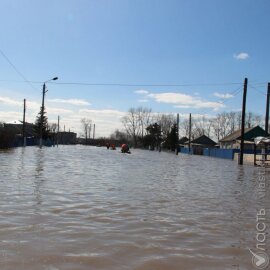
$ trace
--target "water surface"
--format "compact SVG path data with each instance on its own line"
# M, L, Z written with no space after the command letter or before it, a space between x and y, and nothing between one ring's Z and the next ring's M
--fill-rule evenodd
M138 150L133 150L131 156L103 148L79 146L62 146L58 148L46 148L40 149L35 147L19 148L0 153L1 174L0 179L0 270L26 269L31 270L83 269L138 270L241 269L254 269L251 264L251 256L248 250L256 247L256 212L262 205L269 210L269 187L266 198L260 199L256 190L258 185L257 180L260 169L249 166L239 166L233 161L198 156L178 155Z

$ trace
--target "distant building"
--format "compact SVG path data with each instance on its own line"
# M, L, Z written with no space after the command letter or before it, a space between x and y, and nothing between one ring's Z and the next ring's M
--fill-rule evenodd
M4 122L3 127L6 131L11 132L17 135L21 135L22 137L23 129L23 123L21 122L15 123L5 123ZM25 136L27 137L31 137L35 136L34 124L25 122Z
M216 146L216 142L211 139L207 136L205 135L203 135L191 141L190 144L193 150L193 154L202 155L203 153L203 148L214 148Z
M59 132L58 135L58 143L61 144L67 145L72 144L76 144L77 134L73 132Z
M206 148L215 148L217 145L218 144L207 136L205 135L203 135L195 139L190 142L190 146L192 150L192 153L198 155L203 155L203 149ZM182 139L186 141L183 143L185 148L187 148L189 145L189 140L184 139Z
M255 127L246 128L244 132L244 148L247 149L253 149L254 145L254 138L259 137L259 136L266 137L270 135L263 129L259 126L255 126ZM240 129L225 137L219 141L220 147L220 148L225 149L240 149L241 133L241 129Z
M185 146L186 142L188 142L188 138L185 136L183 137L181 137L178 142L178 145L181 147Z

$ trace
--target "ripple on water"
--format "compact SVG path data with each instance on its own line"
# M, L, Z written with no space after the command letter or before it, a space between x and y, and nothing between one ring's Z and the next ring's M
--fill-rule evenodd
M67 270L111 269L119 270L200 269L251 269L249 249L254 246L254 222L259 201L255 193L257 169L252 167L239 167L235 162L196 156L178 155L137 150L132 151L132 155L123 155L116 151L108 151L104 148L77 146L61 146L57 148L42 148L29 147L0 153L1 170L0 189L0 257L0 270L26 269ZM269 189L264 202L269 205Z

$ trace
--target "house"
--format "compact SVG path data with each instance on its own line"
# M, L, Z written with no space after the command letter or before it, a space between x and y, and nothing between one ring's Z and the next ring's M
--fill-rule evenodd
M187 141L188 143L188 139L185 135L184 137L181 137L178 142L178 144L181 148L182 147L186 144Z
M23 123L21 121L17 122L17 121L13 123L4 123L2 128L9 132L14 133L14 134L22 136L23 130ZM26 122L25 123L25 136L27 137L31 137L35 136L34 124Z
M193 154L202 155L203 155L203 148L215 148L216 146L216 142L211 139L207 136L205 135L203 135L195 139L190 142L191 147L193 150ZM188 144L188 142L184 143L187 144Z
M244 131L244 149L250 149L250 150L254 149L254 138L259 137L259 136L266 137L270 135L263 129L259 126L255 126L255 127L246 128ZM240 149L241 135L241 129L240 129L225 137L219 141L220 147L220 148L225 149Z
M76 140L77 134L73 132L67 132L63 131L65 132L59 132L57 136L58 136L58 143L61 144L67 145L70 144L76 144Z

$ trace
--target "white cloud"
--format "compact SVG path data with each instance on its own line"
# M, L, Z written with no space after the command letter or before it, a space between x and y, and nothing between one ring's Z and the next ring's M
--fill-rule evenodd
M139 100L138 101L138 102L142 103L146 103L150 100L146 99L141 99Z
M124 128L121 122L121 118L127 113L125 112L124 112L112 109L80 109L76 114L63 118L63 119L62 123L66 123L66 127L72 125L78 133L78 135L82 133L82 127L81 122L80 122L82 118L87 118L91 119L93 124L95 123L96 127L96 137L104 136L108 136L116 130L114 129L120 129Z
M206 101L197 96L193 96L185 94L168 92L169 93L149 94L148 97L153 98L156 102L163 103L173 104L178 108L194 108L198 109L205 108L210 108L214 110L217 110L221 108L225 107L225 105L218 102L216 102Z
M71 110L61 108L47 107L46 110L48 114L59 115L66 114L68 114L75 113Z
M49 99L48 102L57 103L62 103L71 105L82 106L87 105L91 105L88 101L81 99Z
M23 107L23 101L18 101L18 100L7 97L1 97L0 95L0 103L1 103L8 106ZM41 105L40 103L33 101L26 100L26 105L27 109L34 110L39 109Z
M18 101L10 98L8 97L0 97L0 103L7 105L15 106L19 106L21 107L23 106L23 102L22 101Z
M22 120L23 116L22 112L12 111L1 111L0 114L0 122L12 122L20 120Z
M235 97L231 94L227 93L221 93L215 92L213 95L219 98L224 99L229 99Z
M94 116L103 115L103 116L105 115L109 117L119 117L117 118L124 116L125 112L117 111L119 110L107 109L98 110L90 109L82 109L78 111L80 112L78 113L82 114L86 114L90 116L92 115Z
M141 89L139 90L135 90L134 93L139 94L146 94L150 93L146 90Z
M234 54L233 57L238 60L245 60L249 58L249 54L244 52L242 52L238 54Z

